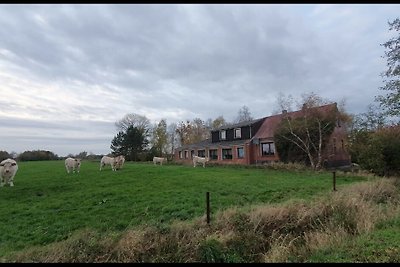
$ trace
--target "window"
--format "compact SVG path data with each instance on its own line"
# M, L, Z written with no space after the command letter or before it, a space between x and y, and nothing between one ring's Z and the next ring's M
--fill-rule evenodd
M192 151L191 149L191 158L193 158L195 154L193 149Z
M228 159L232 159L232 149L230 148L228 149L222 149L222 158L223 160Z
M342 138L341 143L342 150L344 150L344 140Z
M201 157L205 157L205 150L198 150L198 156Z
M236 128L234 131L234 138L241 138L241 128Z
M182 151L179 151L179 158L182 159L183 158Z
M185 159L189 158L188 157L188 151L186 151L188 150L184 151Z
M217 149L210 149L209 152L209 158L212 160L217 160L218 158Z
M242 147L238 147L237 150L237 157L240 158L244 158L244 148Z
M220 138L221 140L225 140L226 138L226 131L225 130L221 130L220 133Z
M275 153L275 147L273 142L268 142L270 143L261 143L261 151L263 156L270 155L274 155Z

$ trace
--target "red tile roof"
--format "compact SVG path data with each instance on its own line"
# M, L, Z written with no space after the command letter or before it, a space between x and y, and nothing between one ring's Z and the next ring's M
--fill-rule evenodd
M265 119L263 123L260 128L254 136L253 138L259 139L260 138L273 139L275 130L279 124L285 116L289 116L292 118L296 118L301 116L304 115L304 110L298 110L298 111L283 113L267 117ZM322 112L323 113L327 114L336 110L337 110L337 106L335 102L331 104L326 105L313 108L311 109L316 109Z

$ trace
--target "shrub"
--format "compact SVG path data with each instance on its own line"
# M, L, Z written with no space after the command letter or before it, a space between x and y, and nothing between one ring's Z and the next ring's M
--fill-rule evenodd
M400 174L400 125L397 125L380 129L374 133L370 134L370 138L366 141L366 145L359 151L359 162L362 167L366 169L370 169L376 174L382 176L392 176Z

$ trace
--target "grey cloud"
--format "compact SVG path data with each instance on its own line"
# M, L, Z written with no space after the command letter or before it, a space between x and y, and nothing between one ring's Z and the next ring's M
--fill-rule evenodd
M66 113L78 116L83 120L104 120L111 124L127 113L147 112L153 119L159 119L168 114L167 122L184 120L199 117L205 120L222 115L227 119L233 120L241 106L247 105L255 118L271 115L277 94L283 92L297 97L302 93L313 91L333 101L339 101L345 96L349 112L360 113L373 100L373 96L380 93L378 89L381 84L379 73L385 69L381 44L388 38L387 21L394 18L400 11L398 5L284 5L272 4L186 5L172 4L162 5L130 4L126 5L100 4L80 5L1 5L0 10L0 67L3 72L7 71L27 80L26 86L31 79L44 85L49 83L57 85L65 91L79 91L82 96L53 104L51 99L42 99L41 95L28 96L33 104L28 107L0 100L0 105L7 109L16 109L43 117L49 116L62 118ZM61 130L63 126L49 123L37 125L50 131ZM115 129L100 125L91 129L110 133L110 140ZM87 129L93 126L82 126L77 121L69 130ZM33 127L35 122L21 120L19 126ZM7 85L14 90L20 89L14 82Z
M83 120L71 121L73 120L65 121L55 121L57 122L34 120L28 119L14 118L0 117L0 124L2 128L25 128L30 129L34 131L41 129L48 130L46 129L61 130L67 133L71 131L84 130L88 133L92 132L100 132L109 133L114 131L115 127L113 122L106 122L89 120L87 121ZM6 135L3 130L0 136Z

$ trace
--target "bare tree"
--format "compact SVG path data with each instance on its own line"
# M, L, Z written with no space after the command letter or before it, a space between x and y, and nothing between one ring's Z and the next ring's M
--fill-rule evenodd
M290 94L286 96L284 93L280 92L279 93L277 97L276 105L278 106L276 110L275 108L272 113L273 114L279 114L284 111L289 112L293 111L292 108L294 103L293 96Z
M199 118L196 118L191 121L187 120L185 121L187 122L181 122L177 125L176 132L178 134L181 145L191 144L194 143L207 139L209 136L209 131L204 121Z
M311 93L305 93L301 94L301 100L297 102L297 108L300 109L308 109L328 104L329 102L328 100L323 98L314 92L309 92Z
M237 123L248 121L254 120L253 119L253 117L252 117L248 107L245 105L244 105L239 109L238 114L238 115L234 122Z
M190 139L191 127L192 127L190 122L188 119L185 123L184 121L179 122L176 128L176 134L178 135L178 139L181 145L183 145L190 144L191 140Z
M209 138L209 131L205 124L205 123L202 119L198 118L194 118L192 122L193 127L192 128L192 142L194 143L199 142L208 138Z
M168 141L167 145L169 148L170 154L173 154L176 147L180 145L179 138L177 134L177 124L175 123L171 123L167 128Z
M282 143L289 142L288 148L292 144L303 152L308 159L310 164L313 169L320 169L322 165L322 150L325 143L335 127L338 116L338 112L337 108L329 112L324 112L317 108L320 106L326 104L325 100L314 93L303 95L303 102L301 105L301 115L296 118L292 118L290 115L286 115L280 126L275 134L280 147L286 147Z
M122 119L116 122L115 125L116 126L118 131L126 132L130 125L140 130L143 134L147 134L150 128L150 121L144 116L138 114L132 113L130 113L125 115Z

